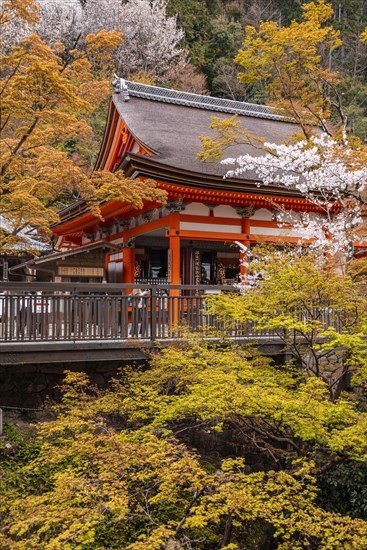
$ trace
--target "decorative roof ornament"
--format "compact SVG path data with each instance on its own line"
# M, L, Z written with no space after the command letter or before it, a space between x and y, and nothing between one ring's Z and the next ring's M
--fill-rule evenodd
M130 99L129 92L125 79L118 77L115 73L114 75L114 79L112 83L115 93L121 95L123 100L127 102Z

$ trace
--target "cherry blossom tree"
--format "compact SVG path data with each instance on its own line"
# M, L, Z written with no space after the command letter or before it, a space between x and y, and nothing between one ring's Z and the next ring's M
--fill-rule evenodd
M277 217L280 224L292 224L304 240L313 241L311 247L346 259L352 256L354 242L363 240L366 229L362 220L366 209L367 148L357 138L348 136L351 130L342 101L342 94L339 88L342 78L330 65L331 53L342 45L339 33L330 23L333 13L332 5L325 0L318 0L302 4L302 16L300 22L292 21L288 27L273 21L260 23L259 29L250 26L246 27L244 43L236 59L243 69L239 76L241 81L248 85L261 82L279 110L299 125L298 132L288 144L264 143L264 155L244 155L236 159L225 159L223 164L234 165L225 177L242 176L248 171L254 172L260 185L266 186L271 184L296 191L312 203L314 213L293 214L288 211L279 211ZM218 133L215 138L203 139L202 160L219 158L223 153L224 148L233 143L254 143L254 138L238 127L239 122L230 119L226 121L214 121L210 127ZM362 41L367 39L362 35Z
M137 71L141 71L161 76L175 64L184 52L179 45L184 35L183 31L177 27L176 17L166 17L167 0L130 0L122 7L122 16L119 23L124 36L124 41L117 53L117 60L126 75L130 75ZM99 0L88 0L87 9L92 3L97 4L96 18L99 18L100 4ZM107 1L107 9L110 13L110 2Z
M343 145L324 133L293 144L264 143L265 154L258 156L247 154L236 158L227 158L221 163L235 166L227 172L226 177L245 176L247 171L253 171L258 178L258 186L277 185L285 189L296 190L314 205L319 214L294 214L280 210L277 216L280 226L290 222L302 235L302 239L311 239L313 243L311 247L333 255L341 253L348 257L351 253L354 241L362 241L367 232L363 220L367 204L367 169L366 162L367 152L364 146Z
M50 46L58 42L62 43L65 49L64 55L75 48L84 49L85 39L88 34L105 30L109 31L116 30L123 32L124 41L114 54L115 69L128 77L140 72L151 74L160 78L168 71L173 69L179 60L187 60L187 54L180 46L184 33L177 25L176 17L166 15L167 0L129 0L125 2L118 0L44 0L39 2L39 19L36 29L18 20L10 21L2 36L5 47L9 48L34 31Z

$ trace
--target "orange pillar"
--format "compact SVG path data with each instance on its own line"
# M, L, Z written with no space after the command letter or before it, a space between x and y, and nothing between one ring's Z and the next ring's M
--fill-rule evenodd
M130 284L134 284L135 276L135 247L124 247L123 250L123 283Z
M171 273L170 282L173 285L180 285L180 237L175 235L169 237L169 249ZM173 301L172 318L172 324L175 325L178 323L179 317L179 301L180 289L172 289L169 294Z
M169 215L170 221L170 228L166 235L169 237L169 258L168 256L169 264L169 283L172 285L180 285L180 216L178 212L175 212ZM173 325L177 324L179 320L179 301L180 289L170 289L169 294L171 298L172 312L171 320Z
M247 265L248 261L248 256L247 252L246 252L241 249L240 252L240 279L242 284L247 284L247 279L248 269ZM242 233L246 235L247 239L241 242L244 246L249 247L250 245L250 218L242 216L241 225Z
M180 230L180 222L179 213L176 212L170 215L169 247L170 273L170 280L169 282L173 285L180 285ZM178 295L180 291L174 291L176 293L171 295Z
M169 247L171 259L171 278L170 283L174 285L180 285L180 236L170 236L169 243Z

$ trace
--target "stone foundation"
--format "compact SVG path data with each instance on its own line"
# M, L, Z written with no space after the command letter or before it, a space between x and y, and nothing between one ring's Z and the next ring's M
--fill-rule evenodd
M120 369L126 367L128 363L121 361L93 362L90 361L86 362L48 364L4 365L0 366L0 407L41 408L46 399L57 400L60 398L60 386L63 380L65 371L86 372L90 379L91 384L104 388L108 387L111 378L118 376ZM143 363L143 362L130 363L129 365Z

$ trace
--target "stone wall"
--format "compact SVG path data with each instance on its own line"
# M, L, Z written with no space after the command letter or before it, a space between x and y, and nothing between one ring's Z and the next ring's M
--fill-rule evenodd
M128 365L127 361L115 360L117 361L97 362L90 361L71 363L36 364L16 365L4 365L0 366L0 407L41 408L46 399L57 400L60 398L60 387L66 370L85 372L88 374L91 383L102 388L107 387L111 378L118 376L120 370ZM135 363L129 363L130 366Z

